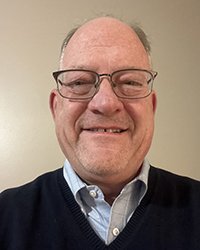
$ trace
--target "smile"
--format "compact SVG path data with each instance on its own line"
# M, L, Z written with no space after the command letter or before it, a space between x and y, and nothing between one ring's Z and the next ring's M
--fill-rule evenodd
M93 132L106 133L121 133L125 131L126 130L118 129L114 129L108 128L110 129L100 128L93 128L91 129L87 129L85 130Z

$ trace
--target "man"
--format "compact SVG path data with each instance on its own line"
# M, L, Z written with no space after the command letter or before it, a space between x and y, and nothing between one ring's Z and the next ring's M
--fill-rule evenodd
M57 89L53 90L50 96L50 105L60 146L67 159L63 168L39 177L34 181L21 187L3 192L0 197L0 249L18 250L31 249L140 249L177 249L200 249L200 186L199 182L175 175L151 166L145 158L151 144L154 127L154 118L156 107L156 94L152 87L153 81L157 73L153 71L149 54L150 48L144 33L138 27L134 29L119 20L109 17L100 17L92 20L84 24L70 34L63 44L59 70L53 74L57 83Z

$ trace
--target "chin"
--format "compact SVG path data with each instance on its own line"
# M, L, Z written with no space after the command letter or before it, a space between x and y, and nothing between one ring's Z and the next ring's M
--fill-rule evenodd
M79 162L81 162L81 164L84 170L93 175L102 176L111 176L119 174L123 171L125 171L127 167L128 163L127 159L122 159L117 155L112 156L107 153L108 154L101 157L98 157L98 159L93 155L89 155L86 157L79 157Z
M128 169L132 158L133 158L133 152L131 152L130 147L116 147L112 145L112 147L107 147L109 146L104 145L104 147L90 147L86 144L81 143L76 149L74 153L76 158L81 165L82 168L87 172L94 175L103 176L112 176L123 173Z
M111 166L107 166L103 165L99 166L95 165L95 166L91 164L87 164L89 165L84 165L84 167L85 171L86 171L90 174L101 177L107 177L116 175L120 173L120 168L117 169Z

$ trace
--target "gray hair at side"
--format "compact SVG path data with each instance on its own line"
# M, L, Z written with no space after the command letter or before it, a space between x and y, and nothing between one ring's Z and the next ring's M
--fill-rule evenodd
M135 24L128 24L137 35L145 49L149 57L150 65L151 63L151 57L150 55L151 51L151 47L150 42L147 36L147 35L142 28L138 23L133 23ZM64 50L72 37L75 33L82 25L82 24L70 30L63 41L63 42L61 46L60 63L61 63L63 58L64 52Z

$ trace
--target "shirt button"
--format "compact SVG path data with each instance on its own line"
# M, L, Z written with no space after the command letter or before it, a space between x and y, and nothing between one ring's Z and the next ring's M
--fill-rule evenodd
M118 228L114 228L112 232L114 236L118 236L120 232Z
M95 191L93 190L92 189L89 193L91 197L96 198L97 195Z

